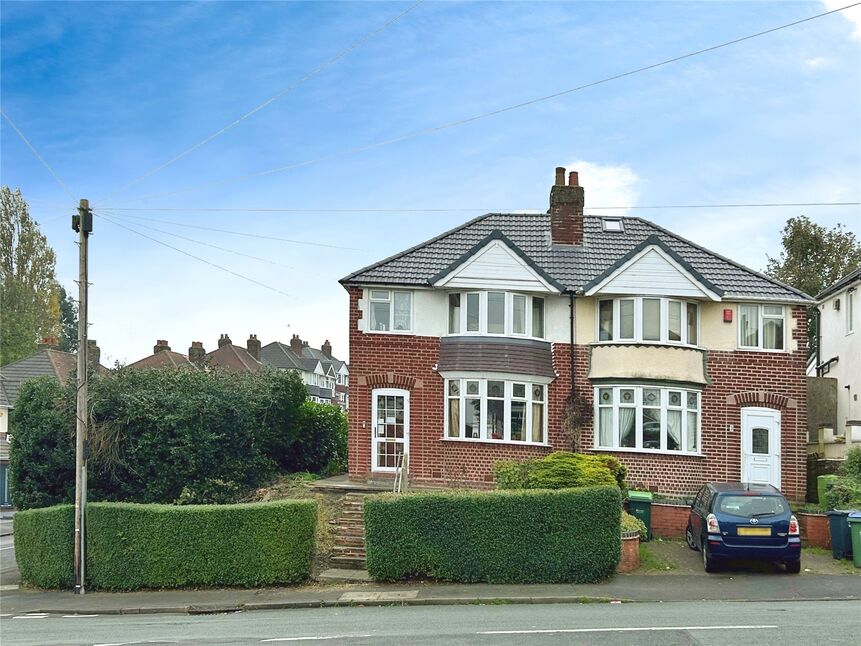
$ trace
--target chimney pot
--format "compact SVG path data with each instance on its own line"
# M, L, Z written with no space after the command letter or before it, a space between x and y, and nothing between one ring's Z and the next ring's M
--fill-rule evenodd
M37 346L39 350L48 349L57 349L59 346L57 338L51 336L47 336L42 338L41 342Z
M565 173L566 169L563 167L556 167L555 172L556 174L555 185L560 186L565 185Z
M255 358L259 360L259 355L261 347L261 342L257 338L257 334L251 334L247 342L246 347L249 354Z
M579 175L577 171L571 171L569 174L569 178L568 185L571 186L579 186Z

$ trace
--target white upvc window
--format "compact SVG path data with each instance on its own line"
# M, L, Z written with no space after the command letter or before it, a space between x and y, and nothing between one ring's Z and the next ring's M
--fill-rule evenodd
M753 304L739 304L738 344L740 348L773 351L783 351L785 347L785 308L781 305Z
M448 293L448 333L452 335L486 335L543 338L545 333L545 299L539 296L501 291L474 291Z
M672 454L699 454L700 440L700 416L701 396L698 391L679 388L642 385L603 385L595 387L595 448L628 451L648 451Z
M695 302L663 297L632 297L599 299L596 320L596 335L599 342L632 342L674 344L696 346L699 338L699 304Z
M514 380L461 378L445 380L446 403L445 408L445 439L458 440L542 444L546 444L547 408L547 385Z
M410 332L412 328L412 292L380 289L369 289L370 326L368 331L377 332Z
M848 290L846 295L845 302L846 318L845 322L846 334L851 334L854 330L855 302L854 304L856 291L853 287L852 289Z

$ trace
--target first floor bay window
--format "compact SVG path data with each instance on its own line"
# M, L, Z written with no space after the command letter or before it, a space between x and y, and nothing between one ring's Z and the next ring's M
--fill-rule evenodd
M700 416L700 392L674 388L628 385L613 386L603 385L595 388L597 429L596 444L597 448L663 451L673 453L699 453Z
M446 437L452 439L500 441L544 444L546 440L546 385L506 380L461 378L445 380L446 400L445 412L446 422Z

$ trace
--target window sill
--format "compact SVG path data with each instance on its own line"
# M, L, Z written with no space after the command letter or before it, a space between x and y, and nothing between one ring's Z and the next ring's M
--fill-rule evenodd
M467 332L451 332L442 336L447 337L462 337L479 338L483 337L488 338L508 338L522 340L530 340L534 341L549 342L543 337L535 337L524 334L508 333L510 334L502 333L474 332L471 331Z
M589 344L593 346L637 346L660 347L699 350L704 350L702 346L681 343L679 342L653 341L622 339L621 340L603 341L597 341Z
M416 333L411 330L407 331L383 330L364 330L364 333L368 334L389 335L413 335Z
M608 452L617 452L632 453L652 455L659 455L671 457L683 457L702 458L706 457L704 454L678 451L674 451L655 449L626 448L618 447L620 448L598 447L597 446L592 448L593 451Z
M456 438L443 436L439 439L448 442L471 443L476 444L486 444L528 447L550 447L549 443L524 442L518 441L511 441L480 438Z
M738 346L736 350L740 351L753 352L773 354L790 354L789 350L783 349L767 349L763 348L753 347Z

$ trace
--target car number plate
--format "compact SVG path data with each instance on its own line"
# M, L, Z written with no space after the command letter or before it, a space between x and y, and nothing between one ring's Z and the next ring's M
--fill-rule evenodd
M771 527L738 527L737 532L739 536L771 536Z

